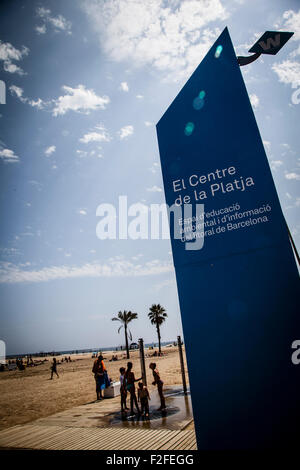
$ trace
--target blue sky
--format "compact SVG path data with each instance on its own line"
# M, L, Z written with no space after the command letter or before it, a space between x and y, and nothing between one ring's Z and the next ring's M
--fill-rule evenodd
M299 198L300 22L299 2L290 0L259 1L225 0L140 1L121 0L3 1L0 7L0 79L6 83L7 93L6 105L0 105L0 128L1 228L0 251L1 338L6 342L8 354L32 351L104 347L124 343L110 317L125 308L139 313L139 319L131 325L135 341L142 336L146 342L156 339L154 328L146 318L151 303L161 303L170 316L162 330L163 340L173 340L182 330L169 240L99 240L96 236L96 209L100 203L117 204L119 195L127 195L129 204L140 202L147 204L164 202L155 124L223 29L228 26L237 54L246 55L249 48L265 30L281 29L295 32L294 36L275 57L265 56L242 70L264 143L283 210L298 247L300 243Z

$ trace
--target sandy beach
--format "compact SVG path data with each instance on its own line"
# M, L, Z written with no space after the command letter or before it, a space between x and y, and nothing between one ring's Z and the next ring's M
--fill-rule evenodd
M29 367L22 371L7 371L0 373L0 429L20 424L28 423L36 419L49 416L55 413L63 411L78 405L84 404L94 401L96 397L94 376L91 371L94 360L91 353L83 355L71 355L72 362L67 363L63 362L58 365L58 371L60 378L55 377L50 381L50 365L53 358L47 357L48 361L35 367ZM164 355L160 357L146 357L154 352L145 348L145 358L149 391L153 390L151 372L149 368L149 362L156 362L158 368L165 385L178 385L182 383L178 347L162 347ZM123 352L108 352L103 353L109 376L113 381L119 381L119 367L126 367L127 360ZM137 378L141 375L140 366L139 351L131 351L130 358L134 365L133 369ZM113 353L117 355L119 360L110 362ZM186 378L188 384L188 377L186 368ZM57 355L58 360L62 359Z

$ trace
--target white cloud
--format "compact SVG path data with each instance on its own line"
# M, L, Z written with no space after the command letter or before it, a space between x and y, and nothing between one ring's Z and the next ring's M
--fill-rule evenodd
M153 126L153 123L149 121L145 121L144 123L146 127L150 127Z
M296 50L292 51L289 55L289 59L283 61L279 63L275 63L272 67L272 70L278 75L279 81L283 83L290 84L295 88L300 85L300 63L295 60L300 53L300 45ZM276 29L280 30L289 31L293 31L294 35L292 36L291 41L295 41L300 40L300 9L298 12L291 10L286 10L283 14L280 20L274 25Z
M3 69L4 67L4 70L10 73L18 73L19 75L23 75L25 74L23 70L18 66L17 65L10 62L4 62Z
M10 61L12 60L17 61L21 60L24 56L28 55L29 51L30 50L26 47L24 46L23 45L21 50L16 49L13 45L9 43L5 43L0 40L0 60L5 61Z
M27 99L25 99L28 104L33 107L37 107L39 109L43 109L48 103L45 102L39 98L36 101L31 99L25 98Z
M46 32L46 25L44 24L40 26L36 26L35 29L38 34L45 34Z
M98 96L92 89L88 89L83 85L78 85L76 89L68 86L63 86L62 88L65 94L59 97L55 101L55 105L52 112L54 116L63 115L70 110L87 114L89 114L91 110L105 109L110 100L108 96Z
M123 140L123 139L128 137L134 133L134 127L132 125L129 125L122 127L118 133L120 139Z
M255 94L250 94L250 100L251 104L255 110L259 105L259 99L257 95Z
M11 93L15 95L20 99L23 97L23 89L20 87L13 85L9 88L11 92Z
M121 82L120 87L121 90L125 92L128 92L129 91L129 87L127 82Z
M294 172L290 172L285 174L285 178L289 180L300 180L300 175Z
M143 95L139 94L135 96L137 97L135 98L139 99L143 99L145 97Z
M272 160L271 159L270 164L271 169L276 171L279 168L283 165L283 162L280 160Z
M291 209L295 208L300 207L300 197L293 198L289 193L286 193L287 198L289 199L290 203L289 205L285 206L285 209Z
M136 255L131 257L131 258L133 261L137 261L138 260L144 256L144 255L140 253Z
M271 146L271 142L269 141L263 140L263 145L265 146L266 150L270 151Z
M21 254L20 250L14 247L1 247L0 250L2 256L8 256L10 257Z
M295 87L300 85L300 63L296 61L292 61L288 59L280 63L276 63L272 66L272 70L276 73L278 77L280 82L287 84L290 84Z
M216 29L212 30L208 28L209 24L218 20L224 20L228 15L220 0L187 0L167 2L160 0L153 0L145 2L139 2L135 0L91 0L83 3L82 7L87 14L99 36L100 43L102 47L112 60L119 61L128 60L137 65L149 64L157 69L167 73L169 78L174 80L190 73L199 62L220 31Z
M27 104L28 104L33 107L37 107L38 109L42 109L47 105L50 103L45 102L39 98L36 101L23 96L24 92L22 88L15 85L11 85L9 88L10 91L13 96L15 95L22 103Z
M23 266L14 264L9 262L2 262L0 266L0 283L11 283L9 284L28 282L45 282L58 279L85 278L102 278L125 277L133 277L157 275L173 271L173 265L169 262L162 262L158 260L153 260L145 263L134 264L133 262L122 259L111 259L104 263L94 262L96 263L89 263L79 266L53 266L47 267L37 270L32 270L24 269Z
M20 159L12 150L5 148L4 149L0 149L0 158L3 162L8 163L16 163L20 161Z
M293 58L298 56L299 54L300 56L300 44L297 49L293 51L289 54L289 57Z
M70 21L66 20L66 18L59 14L58 16L51 16L51 10L40 6L37 10L37 15L42 19L43 23L41 26L36 26L35 29L38 34L45 34L46 30L46 23L53 28L55 32L64 32L71 35L71 27L72 25Z
M80 150L76 150L76 152L79 158L94 157L94 156L98 158L103 158L103 155L99 152L101 149L100 145L98 148L98 150L86 151Z
M108 132L102 124L98 124L94 129L87 133L81 138L80 137L79 141L85 144L87 144L91 142L108 142L112 139L111 138Z
M168 287L166 288L172 287L176 288L176 282L174 278L172 279L168 279L161 282L151 287L153 288L150 288L156 292L158 292L162 289Z
M45 155L48 157L52 155L56 150L56 146L54 145L47 147L45 151Z
M0 40L0 59L3 63L4 70L10 73L16 73L20 75L24 75L25 73L21 68L11 61L21 61L24 57L28 55L29 51L28 47L22 46L21 50L17 49L13 45L9 43L5 43Z
M84 158L88 156L88 152L86 151L80 150L76 150L77 155L81 158Z
M156 162L154 162L151 168L148 169L154 174L156 173L159 167L159 164Z
M147 191L150 192L162 192L162 189L159 187L155 185L149 188L147 188Z
M43 109L46 107L52 107L52 112L53 116L63 115L70 110L81 113L88 114L93 110L105 109L110 100L108 96L99 96L91 89L86 89L84 85L80 85L76 88L73 88L66 86L61 87L66 94L58 97L57 99L46 101L39 98L35 100L24 97L22 88L15 85L13 85L9 88L12 95L15 95L23 103L39 109Z
M87 211L83 209L79 209L81 210L78 210L78 214L86 216L84 215L87 215Z
M293 31L294 33L293 37L291 38L294 40L300 40L300 10L296 12L292 10L288 10L283 13L283 24L281 29L282 29L286 31Z

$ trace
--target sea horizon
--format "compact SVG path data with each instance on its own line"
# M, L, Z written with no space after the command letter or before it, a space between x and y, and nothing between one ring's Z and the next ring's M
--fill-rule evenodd
M28 356L36 357L49 356L58 356L76 354L82 354L102 352L113 351L126 351L126 347L122 345L116 346L102 347L78 349L60 350L45 351L21 353L8 354L6 357L7 359L18 358L22 358ZM177 340L170 340L161 342L161 346L165 346L171 344L177 343ZM158 347L158 342L152 342L148 343L144 343L144 347L147 348L151 346L154 347ZM130 349L134 351L134 348Z

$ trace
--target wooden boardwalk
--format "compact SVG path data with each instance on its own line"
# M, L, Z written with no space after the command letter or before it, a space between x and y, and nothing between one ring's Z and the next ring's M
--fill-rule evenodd
M133 429L113 427L102 428L58 426L52 425L33 424L19 425L0 431L0 447L5 448L40 449L41 450L197 450L195 434L194 430L147 429L137 428Z
M178 393L177 387L168 389L166 396L168 413L166 417L155 411L159 403L159 399L157 391L152 392L150 410L152 418L148 423L142 420L126 421L121 420L119 397L88 403L62 411L53 415L41 418L28 424L22 424L0 431L0 448L13 449L66 450L196 450L196 441L191 410L190 397Z

